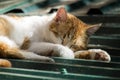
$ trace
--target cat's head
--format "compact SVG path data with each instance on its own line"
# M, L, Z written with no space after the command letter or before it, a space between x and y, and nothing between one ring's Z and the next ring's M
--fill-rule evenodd
M87 48L87 45L89 37L90 36L95 32L98 30L101 25L101 24L90 25L86 24L76 17L74 15L67 13L65 9L64 8L60 8L60 10L59 8L56 14L56 18L55 16L53 23L50 26L50 30L54 33L56 37L61 39L62 41L62 43L60 44L62 44L69 47L70 48L74 51L85 49Z

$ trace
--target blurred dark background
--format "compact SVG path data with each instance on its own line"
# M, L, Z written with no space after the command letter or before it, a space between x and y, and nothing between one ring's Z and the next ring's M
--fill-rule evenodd
M48 12L52 9L56 9L62 6L66 8L67 11L73 14L78 15L104 15L111 14L113 15L120 14L120 0L0 0L0 14L7 13L26 13L24 14L29 13L29 14L31 13L42 14Z

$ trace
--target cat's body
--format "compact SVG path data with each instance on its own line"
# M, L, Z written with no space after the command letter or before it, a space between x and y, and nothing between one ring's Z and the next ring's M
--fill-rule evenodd
M51 33L47 30L49 29L47 29L51 22L53 18L48 16L41 16L43 17L37 16L22 17L18 17L18 19L11 16L1 15L0 17L1 21L2 19L5 20L3 19L7 20L7 23L5 24L9 24L9 28L8 28L10 32L9 33L8 37L14 41L15 41L16 44L20 47L22 45L25 38L26 37L30 39L32 40L30 41L39 41L44 42L44 41L49 39L45 39L49 37L48 34ZM51 18L50 20L48 19Z
M29 59L47 61L54 61L50 58L44 56L55 56L67 58L72 59L75 57L78 58L83 58L85 59L89 56L91 58L87 58L89 59L96 59L92 56L92 58L90 56L94 54L95 54L96 50L92 52L88 51L84 51L90 55L88 55L87 55L78 51L83 50L87 48L88 37L92 34L98 29L100 25L88 25L84 23L78 19L74 16L70 14L66 13L65 9L64 8L60 8L56 13L50 15L40 16L29 16L23 17L11 16L1 15L0 18L0 57L9 58L14 58ZM98 50L99 55L97 57L99 58L95 60L101 60L101 56L105 58L103 59L102 57L102 59L106 61L110 61L110 57L107 53L102 51L103 50ZM78 55L79 54L83 54L82 57Z

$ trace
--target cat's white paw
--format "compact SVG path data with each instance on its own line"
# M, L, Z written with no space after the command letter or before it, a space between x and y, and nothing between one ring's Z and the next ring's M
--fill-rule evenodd
M91 59L95 60L99 60L109 62L111 61L111 57L110 56L106 51L99 49L90 49L88 50L91 54L90 53Z
M65 46L59 45L57 45L54 50L54 54L59 55L57 56L62 57L68 59L74 59L74 52L72 50Z

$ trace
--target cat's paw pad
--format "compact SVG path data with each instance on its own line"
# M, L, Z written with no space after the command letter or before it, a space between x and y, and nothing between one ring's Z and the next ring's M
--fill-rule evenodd
M106 51L99 49L89 49L88 52L90 52L91 59L96 60L98 60L110 62L111 60L110 56Z

